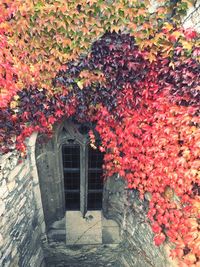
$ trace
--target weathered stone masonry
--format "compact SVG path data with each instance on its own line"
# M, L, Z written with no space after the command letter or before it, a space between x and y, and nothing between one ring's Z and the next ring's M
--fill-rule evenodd
M177 266L175 261L172 261L169 257L169 245L155 246L153 240L153 233L146 215L148 210L148 197L143 201L139 199L139 194L137 190L127 190L125 181L117 175L108 179L104 188L104 202L103 206L105 217L115 220L120 225L121 231L121 237L122 241L120 247L121 254L119 254L119 261L121 262L121 266L126 267L173 267Z
M38 159L37 162L40 171L43 165L43 172L39 173L40 183L39 182L35 153L36 133L29 140L27 144L28 148L27 158L20 163L19 158L16 153L11 153L4 156L1 160L0 199L0 266L4 267L9 266L18 267L36 267L45 266L44 257L42 250L42 242L46 242L46 231L52 222L61 219L63 215L56 212L63 194L55 196L55 192L51 192L55 185L61 187L61 182L57 185L56 182L60 173L53 167L56 161L48 157L50 161L47 167L52 169L49 173L45 171L47 162L42 160L42 158ZM142 202L139 199L136 191L129 192L125 190L125 183L120 177L112 177L105 182L103 205L103 212L106 217L117 221L121 228L122 239L120 260L121 260L121 266L135 266L139 267L148 266L171 266L166 259L163 248L158 248L154 246L152 241L153 237L150 227L146 219L145 214L148 208L148 201ZM47 205L45 211L47 228L45 227L41 196L41 192L48 195L49 199L49 208L54 208L48 212ZM43 146L43 157L45 157L46 152L53 153L52 140L49 143ZM65 233L64 228L60 236L64 237ZM55 218L47 217L53 213ZM53 203L50 202L53 198ZM55 213L53 211L55 206Z
M1 159L0 191L0 267L18 267L39 267L44 265L41 245L42 240L45 239L45 229L43 211L42 209L40 191L37 176L37 171L35 161L35 140L37 135L34 133L27 144L28 152L28 157L19 164L19 157L16 152L4 155Z
M56 140L55 137L51 140L39 150L42 156L37 157L37 168L36 165L35 146L37 134L33 134L27 143L28 149L27 158L20 163L16 153L11 153L4 156L1 160L0 199L0 266L5 267L36 267L45 266L42 244L44 242L46 248L51 240L59 242L65 240L65 227L62 222L63 214L63 197L61 192L62 182L59 168L53 168L58 164L59 158L52 143ZM156 247L153 243L153 235L149 224L146 219L146 212L148 208L148 201L140 201L137 191L127 191L125 183L119 176L108 178L105 184L103 198L103 213L106 218L115 220L119 225L121 229L121 237L122 241L120 245L119 261L122 267L172 267L173 265L169 261L164 247ZM58 224L59 227L53 228L53 224ZM40 197L43 197L43 205ZM48 242L47 240L46 235L48 235Z

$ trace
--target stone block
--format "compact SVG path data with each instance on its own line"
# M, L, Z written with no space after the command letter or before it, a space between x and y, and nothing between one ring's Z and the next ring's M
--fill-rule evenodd
M52 229L65 229L65 218L62 219L58 221L55 221L51 226Z
M20 195L26 193L24 192L28 193L29 191L29 187L28 183L29 183L31 182L29 178L30 177L26 178L24 176L24 179L20 181L20 183L17 188L18 194Z
M16 179L17 176L24 166L24 164L20 163L22 164L18 164L10 173L8 177L8 181L10 182Z
M3 170L5 168L11 169L12 166L10 166L15 164L11 164L11 161L14 161L12 160L16 158L14 157L13 156L12 152L8 152L10 153L5 154L2 156L1 156L0 160L0 164ZM9 158L12 159L10 162Z
M5 204L1 199L0 202L0 217L3 213L4 215L5 209Z
M15 189L16 183L15 181L11 181L13 182L9 182L7 185L9 193L10 192L11 192Z
M29 266L32 267L41 266L44 258L43 253L44 252L40 249L42 248L38 248L38 250L36 254L32 256L31 260L30 258Z
M119 227L104 227L102 230L102 242L105 244L119 244L120 242L120 234Z
M196 3L196 8L195 5L193 5L187 10L187 14L186 17L183 18L183 24L184 28L192 28L198 32L200 31L200 26L199 22L200 12L199 8L197 8L198 4L199 6L199 1L195 1L198 3Z
M12 259L13 257L14 259L17 254L17 247L16 247L12 250L11 257L12 255Z
M65 242L66 236L66 231L62 229L52 229L54 230L50 230L48 233L48 239L54 242Z
M120 241L120 229L118 224L113 220L107 219L103 217L102 220L102 242L105 244L111 244L116 243L117 245Z
M19 181L22 181L26 175L27 176L30 172L30 166L27 161L24 167L20 173L19 173L18 177Z
M12 260L12 262L10 262L10 266L8 267L19 267L19 255L16 255Z
M88 211L85 216L85 218L84 219L80 211L67 211L66 214L66 244L68 245L93 244L102 244L102 218L101 211Z
M5 178L7 178L15 167L16 167L18 160L18 155L15 153L10 154L10 153L4 157L3 158L1 164L2 172L2 176Z
M119 227L118 223L115 221L111 219L106 219L102 214L102 227Z
M7 222L7 220L6 216L2 216L0 219L0 229L2 233L2 235L4 235L3 230L1 230Z
M42 233L45 233L46 235L46 225L44 221L43 221L41 225L41 229Z
M17 216L16 225L21 223L24 218L25 214L21 214Z
M3 258L8 259L9 257L10 256L11 256L13 244L12 241L8 244L7 245L7 246L4 251L3 256Z
M0 248L3 247L4 243L4 240L2 234L0 232Z
M4 179L1 184L0 187L0 198L4 198L8 196L8 190L7 185L5 179Z
M39 185L35 185L34 188L34 196L36 204L37 209L41 209L42 207L41 193Z

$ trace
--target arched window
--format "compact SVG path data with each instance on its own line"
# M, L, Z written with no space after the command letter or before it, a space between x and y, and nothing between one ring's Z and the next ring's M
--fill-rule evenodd
M89 138L88 133L90 129L87 124L78 124L69 122L64 125L61 136L62 140L62 154L63 172L64 186L65 204L66 210L80 210L84 216L88 210L102 210L103 179L103 172L102 168L103 160L103 154L97 149L92 148L89 143Z

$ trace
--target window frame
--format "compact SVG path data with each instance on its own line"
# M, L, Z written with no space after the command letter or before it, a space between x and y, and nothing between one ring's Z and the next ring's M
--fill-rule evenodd
M88 178L89 174L88 157L88 147L90 143L89 136L88 134L81 134L78 130L78 126L79 128L80 124L75 124L75 123L71 121L66 121L63 126L63 130L60 132L59 141L61 147L60 151L61 173L62 178L63 182L63 187L64 201L65 199L65 194L64 189L65 191L64 182L64 175L63 154L62 156L63 150L63 146L70 145L79 145L80 149L80 210L83 216L85 216L85 215L88 210L92 210L93 209L88 209ZM101 190L102 196L102 206L103 204L103 185ZM96 191L100 191L98 188ZM65 209L66 211L66 206Z

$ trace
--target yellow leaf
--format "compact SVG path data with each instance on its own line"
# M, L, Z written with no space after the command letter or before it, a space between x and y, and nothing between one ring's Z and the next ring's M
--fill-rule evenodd
M20 97L19 96L19 95L16 95L13 97L16 102Z
M156 57L155 54L151 53L149 53L147 57L148 58L150 62L156 61Z
M121 27L120 26L116 26L114 25L112 26L111 27L111 32L114 31L117 33L118 33Z
M78 87L82 90L83 88L83 80L81 80L77 82Z
M180 31L175 31L171 34L174 38L175 36L175 38L177 41L179 37L183 35Z
M175 67L174 63L171 61L169 64L170 68L171 66L173 70Z
M18 104L18 102L16 101L11 101L10 106L11 109L16 108Z
M172 30L173 29L173 25L167 22L165 24L164 22L164 27L162 27L168 31Z
M184 49L189 50L191 51L193 46L194 45L190 42L189 42L182 40L181 42Z

